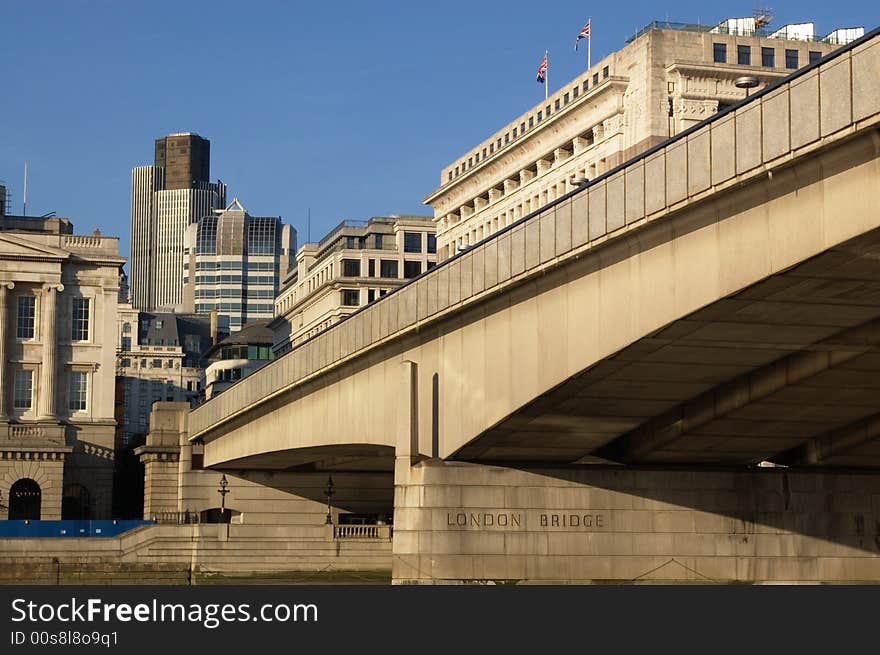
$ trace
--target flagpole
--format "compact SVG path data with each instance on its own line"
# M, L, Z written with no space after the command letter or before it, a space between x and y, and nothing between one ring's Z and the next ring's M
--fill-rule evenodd
M591 31L592 33L591 24L591 16L588 20L588 24L590 25L590 28L588 36L588 61L587 70L591 69Z
M548 97L548 92L549 70L549 50L545 51L545 56L547 63L547 68L545 72L545 78L544 82L545 90L545 101Z

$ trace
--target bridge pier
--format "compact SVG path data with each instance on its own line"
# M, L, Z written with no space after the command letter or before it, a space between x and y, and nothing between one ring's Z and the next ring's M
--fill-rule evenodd
M877 473L796 471L780 467L732 470L687 468L641 469L624 467L514 468L429 459L410 466L399 457L395 478L395 511L393 577L395 584L540 583L863 583L880 581L880 477Z

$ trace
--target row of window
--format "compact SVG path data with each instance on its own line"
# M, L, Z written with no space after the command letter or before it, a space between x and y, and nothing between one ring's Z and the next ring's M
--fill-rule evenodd
M204 270L235 270L260 271L274 271L276 267L275 262L247 262L244 268L241 261L197 261L195 268L197 271ZM184 262L184 269L188 271L189 267L188 262Z
M226 360L237 359L260 360L269 360L273 358L270 346L258 346L239 345L224 347L221 350L221 359Z
M197 275L195 278L195 284L199 285L206 284L242 284L243 280L243 276L239 275ZM250 285L274 285L276 280L273 276L262 276L248 275L243 281ZM189 282L189 278L184 276L183 283L186 284Z
M17 305L16 335L18 339L28 340L35 338L36 310L36 299L33 295L18 296ZM72 341L89 341L90 310L90 300L86 298L73 298L71 308L71 330L70 337Z
M13 398L13 406L15 410L26 411L33 409L34 400L33 396L34 386L34 369L20 369L15 372ZM88 373L79 371L70 371L68 375L68 409L72 412L87 410L88 394Z
M379 260L379 277L384 278L393 278L395 279L399 277L399 262L396 260ZM361 277L362 269L360 260L352 259L342 259L342 277ZM403 277L407 279L414 278L421 274L422 270L422 264L420 261L406 260L403 263ZM367 277L376 277L376 260L370 259L368 262L368 273ZM434 262L428 262L428 270L434 266Z
M372 234L372 246L368 246L367 237L345 236L345 245L346 249L365 249L369 247L377 249L383 249L384 239L382 234ZM404 232L404 252L415 253L422 253L422 233L418 232ZM434 234L427 234L427 253L436 253L436 238Z
M590 81L587 77L580 86L576 85L569 91L565 92L561 98L556 98L552 105L548 104L543 110L539 110L535 116L529 117L527 121L522 121L518 127L514 127L511 132L505 133L504 137L499 137L495 143L491 143L448 172L448 182L480 163L482 154L482 160L486 159L520 136L524 135L527 129L531 129L537 124L550 117L554 110L558 111L563 107L579 97L581 90L586 93L590 87ZM598 86L600 82L600 72L592 74L592 86ZM609 66L604 66L601 71L601 79L607 79L610 75Z
M361 305L360 298L360 291L355 289L343 289L341 292L341 305L351 307ZM389 289L373 289L371 288L367 290L367 302L368 304L384 296L388 293Z
M737 65L752 66L752 47L748 45L737 45L736 49L737 55ZM761 66L772 68L776 66L776 56L775 49L771 47L761 47ZM713 62L718 63L727 63L727 43L713 43ZM785 67L789 69L799 69L799 52L795 49L785 49L784 53L785 59ZM816 51L809 51L809 63L811 64L821 59L823 53Z
M238 287L236 288L228 288L218 289L214 288L196 289L195 294L195 299L233 298L264 298L273 299L275 296L273 289L243 289Z
M167 368L165 369L179 368L179 363L175 365L175 360L171 359L151 358L153 359L142 358L140 361L140 368ZM132 360L129 358L122 358L120 361L120 366L126 368L132 366Z
M222 312L238 312L245 311L249 313L255 313L272 314L274 309L273 304L269 303L209 303L196 303L196 313L207 313L216 309ZM230 319L234 321L234 317Z

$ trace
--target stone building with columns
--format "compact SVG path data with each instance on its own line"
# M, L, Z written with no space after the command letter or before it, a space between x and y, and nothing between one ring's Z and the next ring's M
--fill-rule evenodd
M594 179L636 155L745 98L747 91L735 85L738 77L753 76L759 89L822 57L865 33L862 28L839 29L823 36L815 35L813 22L789 25L777 29L759 28L754 18L728 19L715 26L653 22L633 36L623 48L597 60L588 70L550 93L549 97L519 116L441 170L440 185L423 200L434 209L438 260L449 258L570 191L585 179Z
M0 218L0 495L3 507L0 517L14 519L102 518L111 516L115 422L114 418L115 336L120 268L125 261L118 253L118 238L99 235L75 235L69 219L7 216Z

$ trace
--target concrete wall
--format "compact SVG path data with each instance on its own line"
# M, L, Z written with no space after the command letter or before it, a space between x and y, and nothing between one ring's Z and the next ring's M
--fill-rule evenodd
M407 460L399 459L397 475L393 575L395 583L462 583L506 580L524 583L644 583L657 581L703 583L877 583L880 579L880 473L843 474L793 473L781 468L760 468L747 472L570 467L566 469L526 470L430 460L410 467Z
M386 539L334 540L329 526L256 526L204 524L200 525L155 525L137 529L112 538L16 538L0 539L0 582L21 584L71 582L106 584L111 582L137 584L165 582L179 584L189 582L195 574L219 573L240 576L264 573L366 571L381 572L390 570L391 543Z

